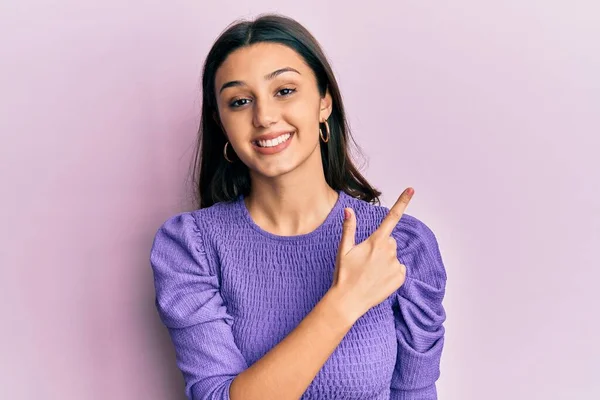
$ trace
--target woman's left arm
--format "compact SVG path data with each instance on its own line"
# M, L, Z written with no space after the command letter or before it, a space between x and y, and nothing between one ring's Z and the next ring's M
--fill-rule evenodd
M397 357L391 383L391 400L437 400L437 392L435 383L440 375L440 363L444 341L445 330L443 325L446 315L442 303L445 293L446 273L435 235L424 223L412 216L404 214L392 233L398 244L397 249L399 261L406 266L406 278L404 284L391 296L396 328L397 346Z

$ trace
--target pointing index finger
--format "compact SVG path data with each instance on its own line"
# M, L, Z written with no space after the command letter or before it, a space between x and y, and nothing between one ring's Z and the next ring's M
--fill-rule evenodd
M410 187L405 190L401 194L394 205L390 209L388 213L384 218L378 229L376 231L377 236L389 237L397 224L400 220L406 209L406 208L414 193L414 189Z

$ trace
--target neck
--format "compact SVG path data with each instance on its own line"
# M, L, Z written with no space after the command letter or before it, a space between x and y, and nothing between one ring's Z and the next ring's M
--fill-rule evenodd
M279 235L286 236L300 235L311 232L323 223L338 199L338 193L327 184L323 176L321 180L302 178L304 179L287 179L265 180L261 179L253 180L251 193L244 200L249 213L256 224L266 231Z

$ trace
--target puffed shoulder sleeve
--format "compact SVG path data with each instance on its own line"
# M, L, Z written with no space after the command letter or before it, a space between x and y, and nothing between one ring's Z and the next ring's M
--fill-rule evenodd
M440 363L444 340L445 329L443 325L446 315L442 302L445 294L446 272L435 235L424 223L412 216L404 214L391 234L397 241L397 253L399 261L406 266L406 278L404 283L392 296L392 306L395 318L397 345L397 357L391 383L391 400L437 400L436 380L440 377Z
M150 255L150 262L153 272L156 295L155 302L160 318L167 328L175 348L177 364L185 379L185 391L188 398L194 400L203 399L218 400L229 399L229 388L235 376L247 368L247 363L235 343L231 328L233 319L225 307L216 273L210 266L204 246L203 237L193 214L188 212L171 217L158 229L153 242Z

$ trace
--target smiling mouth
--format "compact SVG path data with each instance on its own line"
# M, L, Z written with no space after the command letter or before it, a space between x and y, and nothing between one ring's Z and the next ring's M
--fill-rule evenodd
M295 132L290 132L281 135L273 139L268 140L264 140L254 141L252 143L257 146L262 148L266 148L275 147L287 141L291 138L294 133Z

